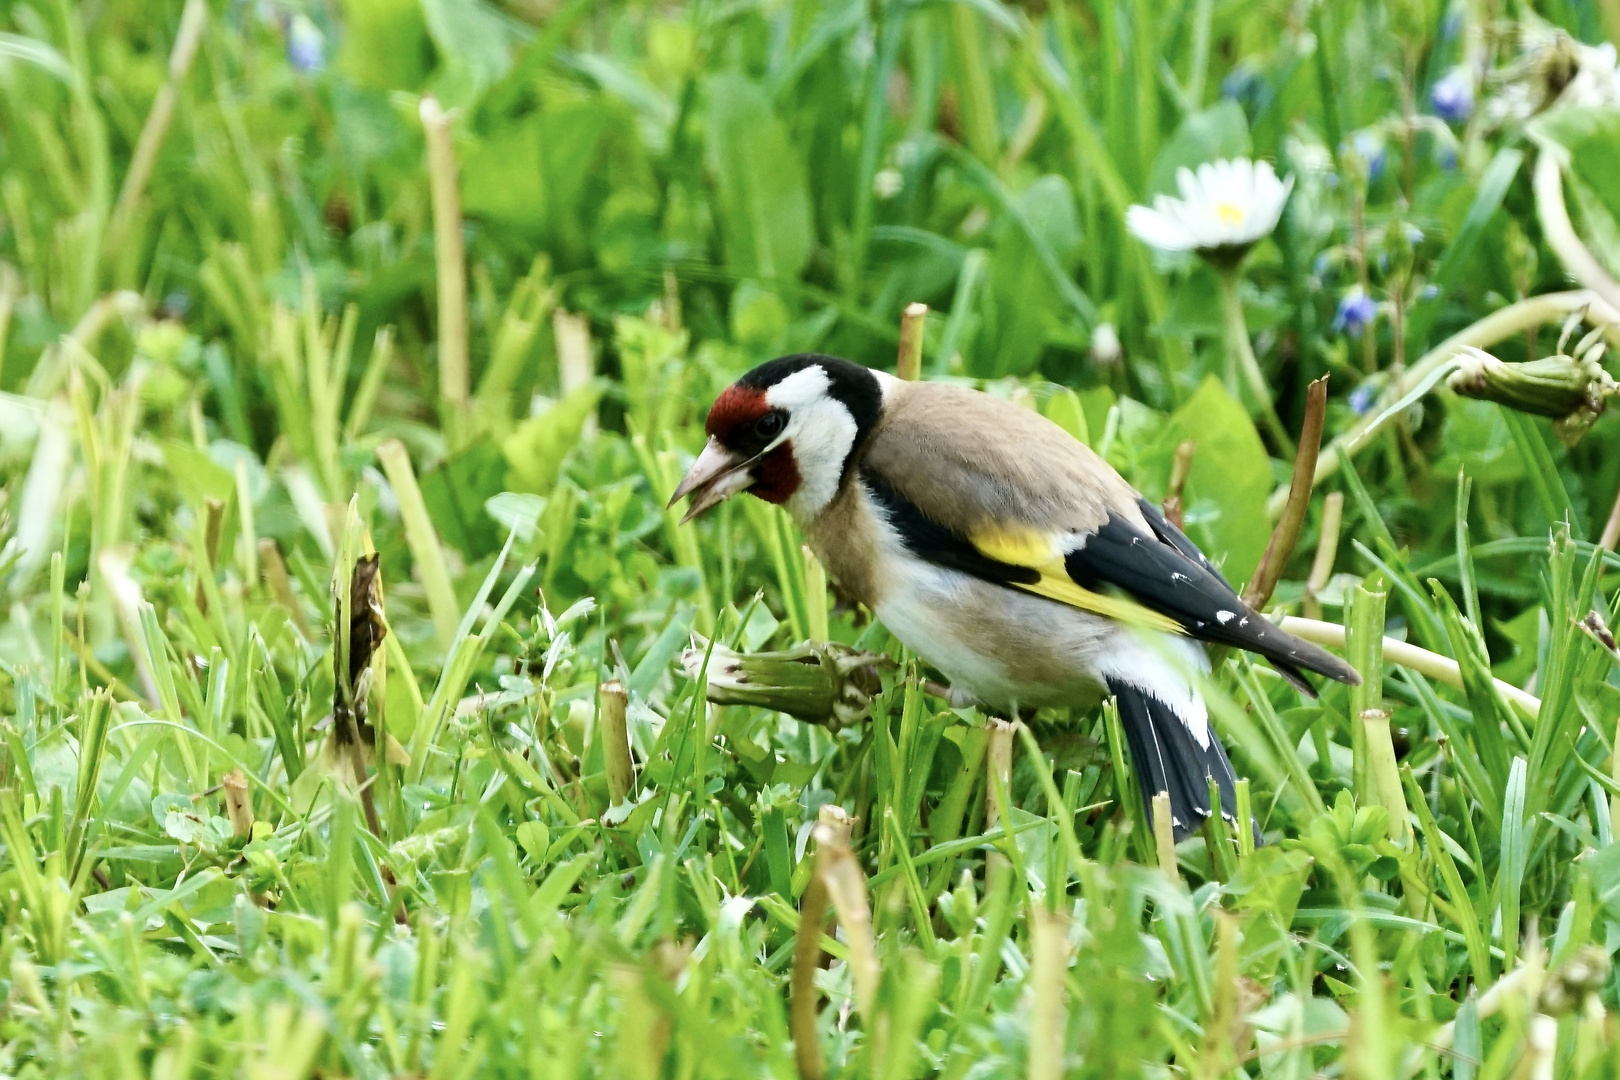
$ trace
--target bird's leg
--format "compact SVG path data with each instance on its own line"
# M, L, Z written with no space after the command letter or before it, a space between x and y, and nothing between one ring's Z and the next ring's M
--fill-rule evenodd
M942 698L953 708L968 708L982 705L979 699L969 691L954 684L946 685L930 680L924 683L924 690L931 695Z

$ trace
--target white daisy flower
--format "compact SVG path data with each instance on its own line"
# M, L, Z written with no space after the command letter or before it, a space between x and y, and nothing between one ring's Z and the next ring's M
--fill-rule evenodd
M1181 197L1156 196L1151 207L1135 204L1127 210L1126 223L1131 232L1148 245L1166 251L1195 251L1207 257L1226 259L1240 255L1275 228L1294 182L1280 180L1270 164L1242 158L1201 164L1196 172L1180 168L1176 178Z

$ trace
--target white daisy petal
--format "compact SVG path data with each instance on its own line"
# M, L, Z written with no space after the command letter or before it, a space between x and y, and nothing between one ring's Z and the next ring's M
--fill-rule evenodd
M1160 209L1137 205L1130 207L1127 212L1126 223L1129 230L1140 239L1151 246L1165 251L1182 251L1195 249L1198 245L1195 239L1173 214L1164 212Z
M1179 168L1175 177L1179 198L1163 195L1155 197L1152 208L1134 205L1127 213L1129 231L1151 246L1169 251L1194 250L1208 254L1218 250L1245 249L1271 232L1276 226L1292 188L1292 177L1282 181L1269 163L1242 158L1202 163L1196 170Z

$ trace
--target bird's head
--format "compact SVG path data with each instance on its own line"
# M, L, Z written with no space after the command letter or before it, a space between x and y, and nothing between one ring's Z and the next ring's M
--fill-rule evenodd
M814 354L801 354L772 360L750 371L721 393L712 406L705 426L710 438L669 502L692 496L684 523L744 489L769 502L783 504L800 522L814 518L836 495L858 447L882 411L883 385L880 375L846 360Z

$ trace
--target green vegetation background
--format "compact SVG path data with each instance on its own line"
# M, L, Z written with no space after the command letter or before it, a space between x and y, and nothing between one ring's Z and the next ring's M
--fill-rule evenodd
M1266 157L1295 183L1285 220L1248 261L1240 296L1285 427L1298 433L1309 380L1330 372L1329 439L1387 410L1434 347L1495 311L1533 314L1490 348L1510 362L1553 352L1564 316L1586 305L1542 231L1532 163L1562 149L1576 227L1608 274L1620 268L1614 103L1539 131L1486 121L1485 100L1549 75L1538 32L1595 47L1620 29L1614 3L1253 0L590 3L586 0L97 1L0 4L0 792L0 1073L28 1077L797 1076L787 983L823 805L843 806L871 908L871 942L845 919L802 1007L829 1075L1607 1076L1620 1055L1609 954L1620 941L1620 849L1613 844L1615 651L1602 632L1620 561L1594 553L1620 479L1620 421L1605 415L1571 448L1548 421L1438 390L1397 411L1321 489L1345 495L1337 558L1306 595L1321 528L1318 498L1275 604L1340 622L1353 595L1365 671L1379 630L1460 662L1461 689L1393 665L1360 694L1332 685L1314 702L1239 657L1219 672L1212 706L1269 840L1253 852L1217 832L1184 842L1175 881L1161 872L1104 714L1040 715L999 786L997 737L929 695L897 642L834 598L776 510L743 500L684 530L664 508L717 390L762 359L806 349L892 365L902 306L925 301L924 375L975 380L1059 419L1154 499L1166 496L1178 445L1196 440L1183 498L1189 532L1239 582L1252 573L1272 529L1265 504L1293 465L1226 385L1217 279L1193 260L1155 254L1124 232L1125 207L1174 190L1176 168L1226 156ZM676 663L695 632L750 651L830 638L888 654L871 720L837 732L756 707L708 707ZM379 552L387 626L369 695L382 753L360 763L332 743L334 600L365 550ZM598 683L624 684L636 778L628 798L612 801ZM1372 783L1362 709L1391 710L1399 783ZM1436 117L1434 87L1453 70L1492 72L1470 116ZM1380 305L1359 335L1340 307L1356 287ZM1541 699L1533 719L1491 689L1490 673Z

